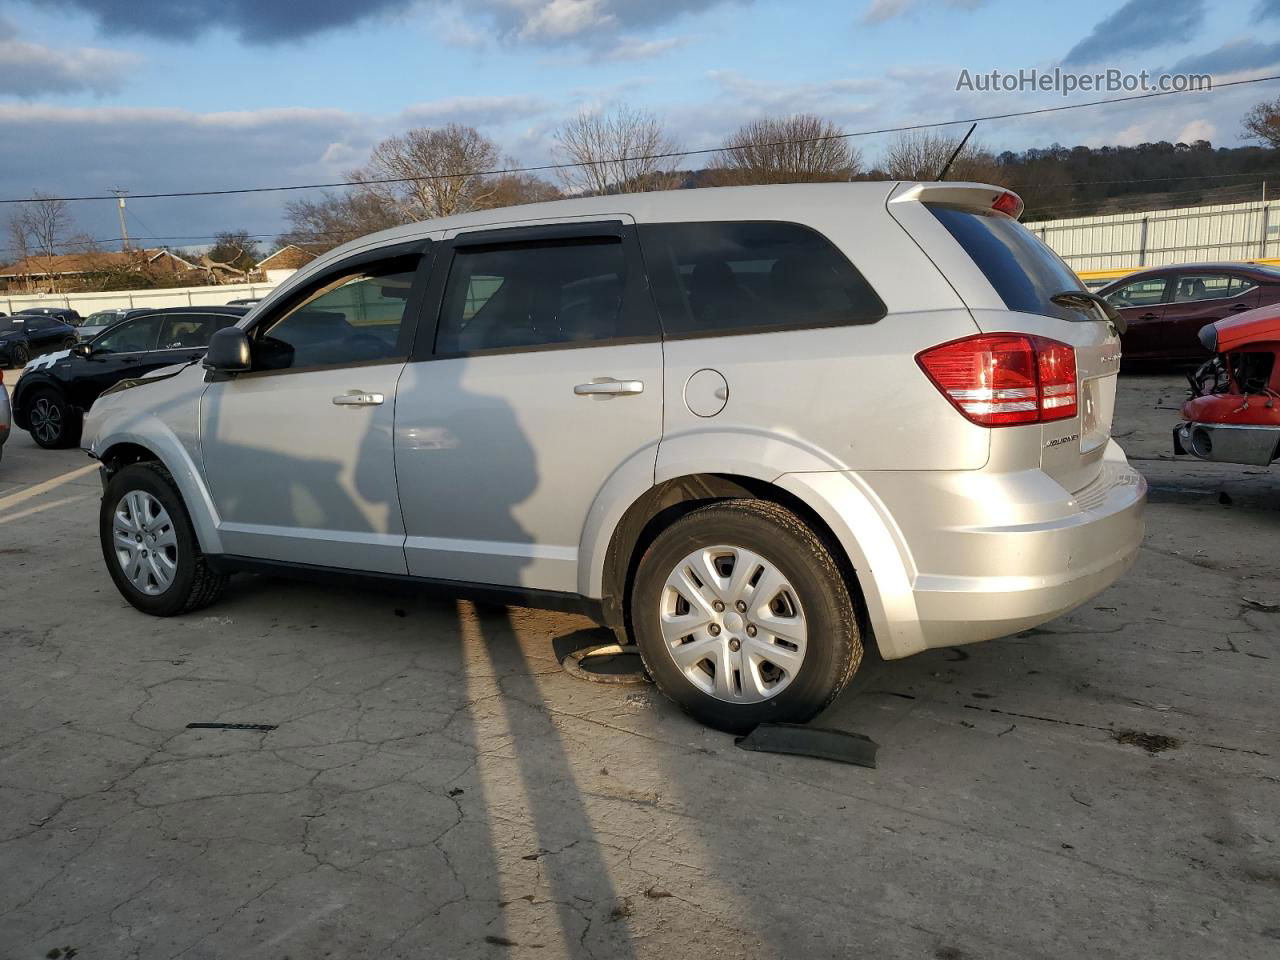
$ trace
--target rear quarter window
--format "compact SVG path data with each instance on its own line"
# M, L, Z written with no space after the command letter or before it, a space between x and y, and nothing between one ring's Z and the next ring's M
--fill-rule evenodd
M885 304L852 263L825 236L800 224L773 222L701 222L640 225L638 232L666 337L762 332L836 325L874 323L886 314Z
M996 211L983 211L936 203L924 204L972 259L1010 310L1076 320L1083 311L1053 303L1050 297L1065 291L1086 289L1074 272L1042 241L1013 218Z

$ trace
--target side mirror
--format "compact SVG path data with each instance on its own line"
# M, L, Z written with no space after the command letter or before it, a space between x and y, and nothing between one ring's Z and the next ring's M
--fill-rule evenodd
M250 342L245 331L232 325L217 331L212 335L203 363L205 369L214 373L232 375L250 370L252 365Z
M79 342L71 348L72 355L83 358L88 358L92 352L92 346L87 342Z

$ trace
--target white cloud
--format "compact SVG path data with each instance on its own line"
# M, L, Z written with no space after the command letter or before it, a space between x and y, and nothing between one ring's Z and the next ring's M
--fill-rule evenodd
M411 105L401 112L402 120L411 125L436 125L454 122L481 128L493 125L499 125L543 113L549 108L547 102L538 97L527 95L508 95L504 96L462 96L447 98Z
M688 36L674 36L658 39L644 39L632 36L621 37L613 46L603 48L593 53L590 58L592 62L627 62L651 59L665 54L688 44L692 38Z
M975 9L985 4L988 0L872 0L871 4L861 18L862 23L872 25L907 16L931 5L939 5L955 9L970 10Z
M90 92L101 95L119 90L129 73L142 61L137 55L111 50L87 47L59 49L19 39L12 25L0 18L0 94L28 99L39 95Z
M606 9L603 0L551 0L549 2L532 6L526 14L518 35L523 39L539 42L553 42L582 35L586 33L612 29L617 23L617 17Z

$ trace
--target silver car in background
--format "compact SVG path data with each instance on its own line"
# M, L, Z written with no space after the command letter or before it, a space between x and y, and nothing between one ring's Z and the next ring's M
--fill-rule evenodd
M213 602L234 570L396 580L457 595L584 611L637 645L660 689L696 717L723 730L811 718L837 696L873 640L886 659L1012 634L1060 615L1107 588L1133 563L1143 534L1144 482L1109 436L1121 349L1113 317L1050 250L1015 221L1022 201L1002 189L978 184L859 183L709 189L577 199L468 214L378 233L330 252L287 280L237 325L215 335L203 364L123 383L101 396L85 421L83 445L104 467L101 533L105 562L122 595L144 612L172 616Z
M5 445L9 438L12 431L12 417L11 404L8 390L4 385L4 371L0 367L0 459L2 459Z

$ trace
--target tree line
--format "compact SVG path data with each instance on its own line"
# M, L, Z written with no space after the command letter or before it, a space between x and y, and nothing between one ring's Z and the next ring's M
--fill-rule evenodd
M285 203L286 228L277 243L295 243L319 251L389 227L466 212L561 198L689 187L856 180L933 180L955 153L948 179L993 183L1016 191L1025 200L1024 220L1052 219L1131 209L1170 207L1261 198L1260 183L1280 171L1280 99L1257 103L1243 118L1243 133L1259 145L1216 149L1208 141L1147 143L1121 147L1058 146L996 153L975 139L962 144L960 134L936 129L901 132L889 140L874 163L868 163L848 132L830 120L811 114L763 117L734 130L709 156L705 166L690 170L682 145L655 113L623 104L606 110L581 112L554 131L552 154L558 168L545 175L513 171L520 165L477 128L461 124L411 129L377 143L365 165L344 174L349 187ZM66 203L37 194L8 220L9 260L98 249L92 239L74 234ZM219 233L212 248L202 253L176 251L208 271L227 266L250 271L262 253L256 241L244 230Z
M553 153L555 181L534 174L484 173L518 166L477 129L459 124L411 130L377 144L367 165L345 175L353 187L287 203L288 228L279 241L327 248L383 228L470 211L558 198L688 187L855 180L934 180L961 143L961 135L934 129L902 132L889 141L875 164L866 164L861 151L838 124L812 114L766 117L750 122L726 137L704 168L682 166L681 145L653 112L623 105L605 111L580 113L553 133ZM963 144L947 178L992 183L1017 191L1025 202L1024 220L1051 219L1114 211L1127 201L1155 208L1258 198L1260 181L1280 167L1280 98L1256 105L1244 118L1244 134L1263 145L1216 149L1204 139L1188 143L1155 142L1123 147L1059 146L996 153L975 140Z

